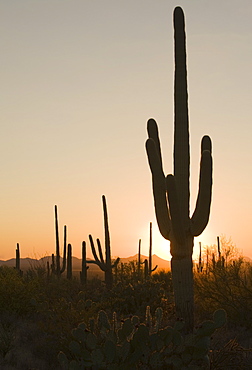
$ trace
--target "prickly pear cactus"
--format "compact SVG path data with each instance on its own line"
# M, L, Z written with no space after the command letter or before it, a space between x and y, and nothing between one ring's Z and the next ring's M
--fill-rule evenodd
M163 313L162 309L157 308L153 316L153 320L156 324L149 327L140 321L136 315L122 321L119 327L115 322L117 316L114 312L111 324L105 311L100 311L96 320L92 320L92 328L84 323L79 324L77 328L72 331L73 340L69 344L69 351L71 358L62 352L59 353L58 358L61 365L64 370L99 369L117 370L138 369L171 369L175 370L188 369L206 369L210 368L209 351L210 343L210 339L215 330L225 324L226 320L226 312L223 310L216 311L213 316L213 320L209 320L202 323L193 334L189 334L185 337L180 333L184 326L184 322L178 320L173 327L169 326L162 328L161 323ZM150 322L151 314L151 308L148 306L146 310L146 322Z

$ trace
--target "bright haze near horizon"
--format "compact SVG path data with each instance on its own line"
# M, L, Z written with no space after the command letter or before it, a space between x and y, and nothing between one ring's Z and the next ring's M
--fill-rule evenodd
M142 239L142 253L147 255L149 246L149 223L153 222L153 254L170 260L169 243L160 236L154 212L150 171L145 150L147 120L152 117L158 121L165 173L173 173L173 81L174 71L173 10L178 4L182 7L186 16L191 165L191 214L194 210L198 187L200 142L203 135L208 134L213 141L214 181L210 221L202 235L195 239L194 256L198 255L200 241L204 246L215 244L217 235L229 237L245 256L252 257L250 226L252 203L252 144L252 69L252 0L235 1L213 0L176 1L130 0L125 1L111 0L7 0L0 3L0 60L1 100L0 118L1 126L0 145L1 167L0 260L15 257L16 242L20 244L21 257L41 257L55 252L54 205L58 205L61 245L63 241L63 225L68 226L68 242L72 244L74 256L81 257L81 241L86 240L90 257L89 234L104 241L103 218L101 196L105 193L108 207L112 255L126 257L137 253L138 239Z

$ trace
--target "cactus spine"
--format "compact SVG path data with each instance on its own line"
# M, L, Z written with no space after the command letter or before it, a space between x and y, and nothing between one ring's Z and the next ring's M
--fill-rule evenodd
M111 256L110 238L108 222L108 216L105 196L103 194L102 198L104 217L105 242L105 261L104 259L100 241L101 240L97 239L97 243L99 255L100 258L98 258L94 244L92 236L90 234L89 237L90 243L92 251L94 258L94 260L88 261L85 262L89 263L94 263L98 265L103 272L104 270L105 276L105 283L108 289L112 288L113 282L113 275L112 270L119 262L120 258L118 257L114 263L112 263Z
M66 244L67 236L67 229L65 224L64 229L64 241L63 260L62 268L60 265L60 250L59 239L58 222L57 205L55 205L55 224L56 244L56 267L54 262L53 264L52 262L52 268L54 273L55 273L59 278L64 271L65 271L66 265L66 256L67 242ZM53 260L53 255L52 258ZM53 267L54 265L54 269Z
M82 271L80 273L80 279L82 284L85 285L86 285L87 281L87 271L89 267L86 263L86 243L84 240L82 243Z
M175 109L174 132L174 175L165 176L163 171L160 144L157 125L154 119L148 120L148 130L149 138L146 143L148 158L152 174L154 200L156 216L160 232L164 238L170 240L171 263L176 311L177 315L186 321L186 330L191 331L193 327L193 286L192 257L194 236L200 235L208 223L210 211L212 184L212 168L211 141L208 136L204 136L201 143L201 162L200 167L199 190L195 210L191 218L189 207L189 166L190 162L189 151L188 97L187 90L187 80L184 13L180 7L176 7L174 11L175 55L175 82L174 103Z

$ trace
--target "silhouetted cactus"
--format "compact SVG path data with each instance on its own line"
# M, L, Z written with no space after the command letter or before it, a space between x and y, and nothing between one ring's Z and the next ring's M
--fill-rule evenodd
M147 259L145 259L143 263L144 265L144 278L146 281L149 277L150 278L152 272L153 272L157 269L158 265L156 265L152 270L152 224L150 221L150 234L149 251L149 260Z
M15 267L17 271L20 271L20 254L19 243L17 243L16 254L16 265Z
M80 273L80 279L82 284L85 285L86 285L87 281L87 271L89 267L86 263L86 243L84 240L82 243L82 271Z
M139 239L138 254L137 269L138 278L140 281L141 275L141 239Z
M144 278L146 281L149 277L149 270L148 261L146 258L144 261Z
M208 223L210 211L212 184L212 168L211 141L208 136L204 136L201 143L201 162L200 167L199 190L195 210L191 218L189 207L189 169L190 165L189 144L188 105L187 80L184 16L181 7L176 7L174 11L175 51L175 91L174 95L175 105L174 140L174 175L165 176L163 170L160 144L157 125L154 119L148 120L148 130L149 138L146 143L148 158L152 174L154 200L156 216L160 232L164 238L170 240L171 244L170 251L172 256L171 263L175 302L177 316L186 319L186 330L191 331L193 327L193 288L192 257L194 236L200 235Z
M72 248L71 244L68 244L67 253L67 279L70 280L72 279Z
M92 251L94 258L94 260L85 261L88 263L94 263L98 265L103 272L104 270L105 276L105 282L106 286L110 289L112 287L113 283L113 275L112 270L119 262L120 258L118 257L114 263L112 263L111 256L110 237L109 233L108 218L106 202L106 198L103 194L102 198L104 217L105 242L105 261L104 259L100 241L101 240L97 239L97 243L99 255L99 258L98 258L94 244L92 236L90 234L89 237L90 243Z
M218 259L221 260L221 255L220 240L218 235L217 237L217 241L218 255Z
M17 243L16 254L16 259L15 268L20 275L21 277L23 274L23 272L20 267L20 252L19 243Z
M149 253L149 262L148 271L150 277L151 275L151 273L155 271L157 269L158 265L156 265L152 270L152 222L150 222L150 236Z
M60 263L60 246L59 239L58 222L57 205L55 205L55 224L56 244L56 262L52 263L52 272L56 274L59 278L64 271L65 271L66 265L66 257L67 241L66 243L67 237L67 229L65 224L64 229L64 240L63 259L63 263L61 268Z
M200 243L199 241L199 258L197 268L197 270L200 274L203 270L202 255L201 241Z

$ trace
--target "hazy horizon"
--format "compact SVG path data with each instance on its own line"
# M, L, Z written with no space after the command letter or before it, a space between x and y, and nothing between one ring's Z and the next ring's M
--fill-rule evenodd
M191 164L191 214L194 209L197 194L201 136L208 134L213 141L213 197L209 223L202 235L195 239L194 258L198 255L200 241L203 246L216 244L216 237L223 235L231 239L244 256L252 257L248 223L252 206L252 175L250 168L252 157L251 141L252 55L252 3L248 0L241 2L219 0L172 1L130 0L121 3L115 0L72 1L46 0L42 2L31 0L13 0L0 3L1 93L1 180L0 259L5 260L15 257L16 242L20 244L21 256L41 256L55 252L54 205L58 206L61 246L63 242L63 225L68 226L68 242L72 244L74 255L81 257L81 244L84 239L87 243L88 257L92 257L87 235L104 240L101 194L106 194L109 218L112 255L121 257L137 254L138 240L142 239L142 254L148 255L149 241L149 223L153 222L153 253L169 261L169 242L160 237L154 213L151 178L145 148L147 120L153 116L158 122L163 154L165 173L173 173L173 77L174 71L173 10L178 4L183 8L186 20Z

